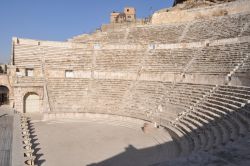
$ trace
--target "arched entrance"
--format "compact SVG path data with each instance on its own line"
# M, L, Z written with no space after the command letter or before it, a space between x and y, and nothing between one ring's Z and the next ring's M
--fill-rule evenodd
M40 99L39 95L38 95L35 93L27 93L24 97L24 113L32 113L39 112L40 110Z
M9 91L8 87L1 85L0 86L0 105L10 104L9 103Z

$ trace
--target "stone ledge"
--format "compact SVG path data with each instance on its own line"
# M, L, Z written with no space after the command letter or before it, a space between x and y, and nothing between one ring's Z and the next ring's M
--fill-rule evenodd
M83 48L81 49L87 50L98 53L98 51L105 50L140 50L145 51L150 50L149 45L154 45L154 50L165 49L189 48L193 48L206 47L208 42L210 46L214 46L226 44L231 44L238 43L249 42L250 38L250 36L245 36L243 37L229 38L225 39L213 40L207 40L199 42L182 43L162 44L147 43L147 44L119 44L100 44L98 49L94 49L95 44L89 45L76 43L64 42L56 42L42 41L41 47L50 46L54 47L58 47L72 49ZM37 43L38 41L37 40L23 39L19 38L20 42L28 45L32 45Z

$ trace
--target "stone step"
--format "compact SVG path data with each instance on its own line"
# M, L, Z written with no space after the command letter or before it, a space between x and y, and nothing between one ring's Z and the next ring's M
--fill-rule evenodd
M197 134L198 134L201 140L201 149L202 149L206 146L207 142L207 135L205 135L204 129L204 125L198 121L194 118L190 118L189 116L184 116L186 117L182 118L190 122L191 123L195 124L194 125L198 126Z
M181 132L176 127L169 125L167 126L167 130L168 130L174 133L174 134L171 135L173 138L177 140L178 144L179 144L181 149L181 153L180 156L185 156L189 154L191 152L189 140L186 135Z
M201 147L201 141L199 137L199 136L196 131L197 129L197 128L187 121L183 119L182 119L178 121L187 127L191 130L190 134L192 137L194 141L194 151L196 151L200 149Z

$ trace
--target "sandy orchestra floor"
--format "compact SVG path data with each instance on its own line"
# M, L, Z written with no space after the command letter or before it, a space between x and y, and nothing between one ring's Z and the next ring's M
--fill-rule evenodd
M34 134L37 138L37 146L36 147L39 151L39 165L58 166L64 166L107 165L111 166L114 165L138 166L152 164L161 160L162 150L152 134L147 134L143 133L139 126L135 126L135 130L127 127L101 123L97 123L94 121L75 120L66 119L62 120L54 120L46 121L32 120L35 129ZM140 149L146 149L148 148L151 150L141 152ZM106 164L101 163L105 161ZM157 147L155 148L149 148L151 147Z

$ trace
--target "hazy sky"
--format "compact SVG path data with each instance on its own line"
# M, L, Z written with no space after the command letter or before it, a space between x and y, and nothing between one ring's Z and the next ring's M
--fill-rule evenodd
M14 36L24 38L38 39L43 40L64 41L67 39L79 34L91 32L105 23L109 23L109 14L113 11L123 11L124 6L131 6L137 8L137 18L143 18L149 16L154 11L164 8L169 7L173 4L173 0L1 0L0 3L0 61L5 63L9 61L11 49L11 38Z

